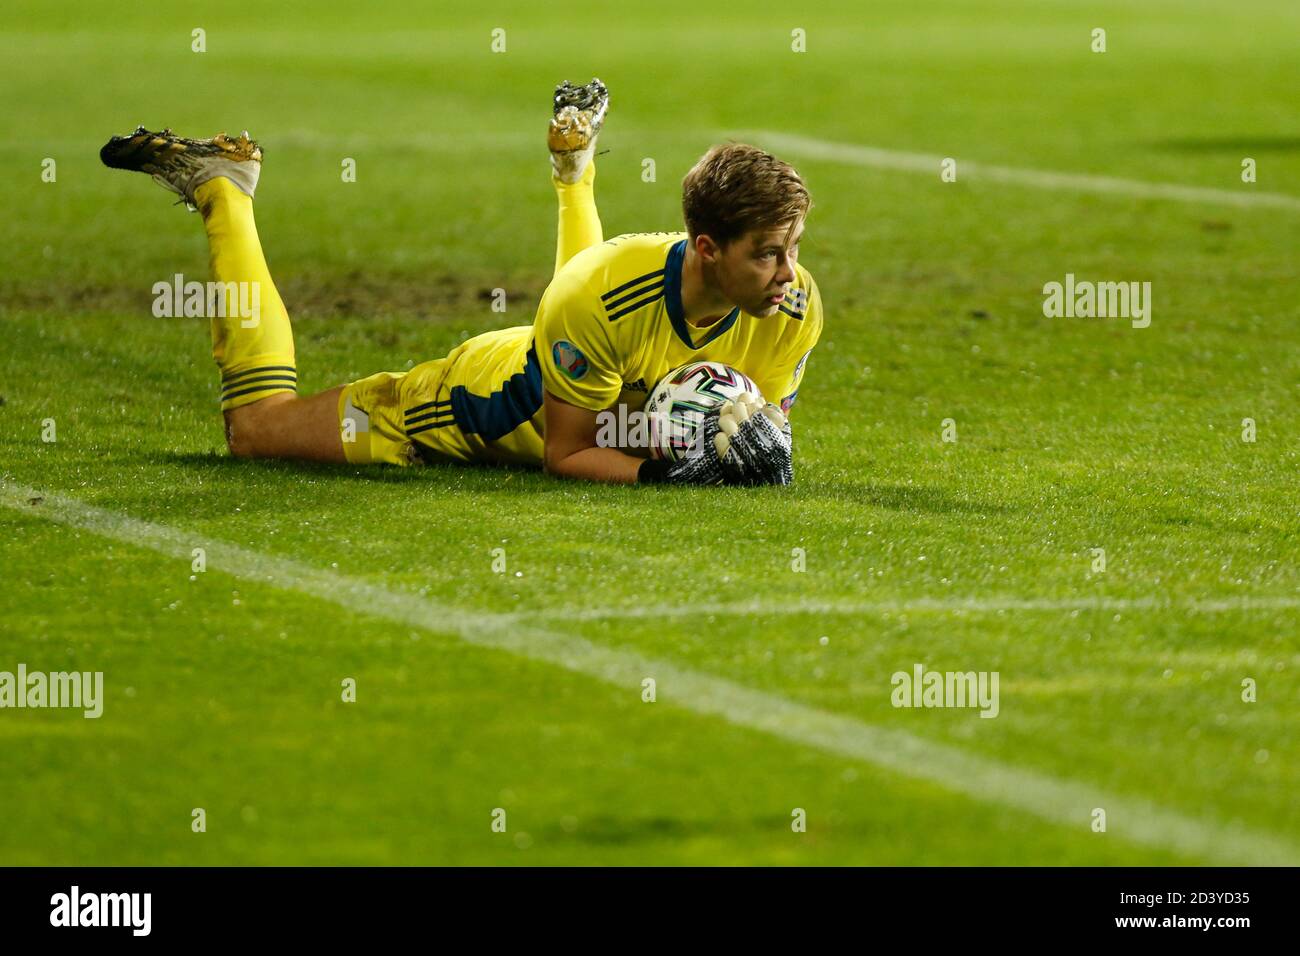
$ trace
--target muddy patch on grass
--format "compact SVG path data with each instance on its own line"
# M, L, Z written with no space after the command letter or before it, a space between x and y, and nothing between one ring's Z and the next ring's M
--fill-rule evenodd
M455 275L423 277L383 275L355 271L349 274L324 277L292 276L277 285L289 311L315 317L390 315L435 320L459 320L467 315L490 314L493 301L499 298L498 289L503 290L507 309L513 313L524 311L531 317L548 281L541 278L524 278L500 286Z
M456 275L417 276L356 270L346 273L292 274L276 279L276 286L292 317L317 318L389 316L434 321L459 322L468 317L489 317L502 289L508 314L531 318L549 279L540 276L516 278L501 286L486 279ZM9 282L0 287L0 310L43 312L66 314L104 312L153 316L152 282L142 281L138 283L51 282L22 284ZM186 280L206 281L206 276L187 276Z

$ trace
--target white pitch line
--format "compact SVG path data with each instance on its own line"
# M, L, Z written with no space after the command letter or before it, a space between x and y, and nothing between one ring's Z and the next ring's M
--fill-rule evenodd
M759 601L571 609L539 609L526 616L530 619L560 618L579 621L672 618L707 615L768 617L811 614L842 615L846 616L940 612L965 612L984 614L1020 611L1037 612L1095 611L1122 612L1157 610L1184 613L1224 613L1238 611L1268 611L1300 608L1300 596L1275 595L1243 596L1212 599L1197 599L1180 602L1151 597L1127 598L1098 597L1023 599L1008 597L972 598L925 598L872 601L794 601L771 603ZM516 620L522 620L526 615L514 615Z
M1093 807L1107 810L1108 836L1212 861L1243 865L1300 865L1300 850L1286 839L1243 826L1184 815L1144 800L1105 793L1091 786L1008 765L899 730L871 725L626 649L601 646L577 636L518 622L514 616L467 612L413 594L209 538L202 535L100 509L74 499L8 482L0 482L0 506L172 557L188 567L193 547L204 547L209 569L335 604L349 611L456 637L472 645L504 651L602 680L639 696L641 680L654 676L663 702L839 756L868 763L909 778L924 780L977 800L1014 808L1080 833L1088 833Z
M1223 204L1240 207L1264 207L1300 211L1300 197L1276 193L1254 191L1252 186L1244 185L1240 191L1159 183L1088 174L1055 172L983 163L955 156L960 180L999 182L1050 190L1083 192L1195 203ZM756 140L776 151L853 165L931 174L938 182L941 156L829 141L773 131L743 131L732 135Z

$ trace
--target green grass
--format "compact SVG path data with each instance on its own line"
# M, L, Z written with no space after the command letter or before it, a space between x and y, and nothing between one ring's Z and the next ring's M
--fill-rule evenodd
M268 150L257 216L269 262L294 319L303 392L440 355L470 333L527 322L551 270L554 213L540 132L553 82L601 75L614 93L597 187L606 233L678 227L677 181L696 156L731 129L762 129L1013 166L1300 196L1293 44L1300 13L1288 2L1080 4L952 1L710 11L672 2L562 23L545 6L496 4L432 12L412 5L228 4L203 13L11 3L0 45L5 134L1 139L0 478L145 519L474 611L526 613L547 626L1037 773L1300 845L1300 638L1300 535L1296 489L1300 396L1297 212L1095 196L806 160L793 154L816 200L801 255L821 286L827 317L795 413L797 486L787 490L608 488L562 483L525 470L438 467L409 471L236 462L225 456L205 324L149 316L153 282L206 274L203 230L145 181L99 167L98 145L141 122L196 134L249 128ZM63 711L1 711L0 864L474 863L541 864L1153 864L1215 862L1088 828L1057 823L691 711L584 675L369 615L231 576L48 522L38 506L0 510L0 668L104 670L107 702L98 722ZM891 708L889 676L920 661L932 669L1000 671L1001 714ZM1042 317L1042 285L1065 276L1153 282L1153 324ZM594 617L601 610L757 601L763 612ZM1275 602L1256 610L1195 608L1250 597ZM479 293L501 285L512 293L503 317ZM1108 54L1087 52L1094 26L1108 29ZM1259 161L1259 183L1240 183L1241 157ZM189 52L191 28L208 30L208 54ZM789 53L791 28L808 30L808 53ZM492 574L496 546L522 576ZM190 833L191 808L208 810L208 833ZM509 833L490 832L492 808L507 808ZM496 26L508 29L508 53L488 52ZM341 158L357 159L358 182L340 183ZM792 808L808 810L808 833L790 832ZM1258 703L1239 700L1244 677L1259 681ZM358 702L340 702L342 678L358 680ZM40 182L42 158L57 159L58 182ZM656 158L658 182L641 182L642 158ZM957 420L958 443L939 441L944 418ZM794 547L807 550L807 573L789 570ZM1107 550L1106 573L1089 571L1095 547ZM1256 443L1240 440L1244 417L1259 423ZM58 442L41 443L44 418L56 419Z

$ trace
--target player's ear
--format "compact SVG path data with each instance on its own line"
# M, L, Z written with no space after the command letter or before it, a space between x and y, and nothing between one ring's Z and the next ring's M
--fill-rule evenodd
M702 234L695 237L694 242L695 251L703 261L712 263L721 255L722 249L711 237L706 234Z

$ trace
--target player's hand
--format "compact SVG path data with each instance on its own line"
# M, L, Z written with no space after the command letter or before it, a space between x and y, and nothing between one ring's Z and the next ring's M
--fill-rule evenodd
M662 483L712 485L722 484L728 477L719 458L717 440L721 434L720 413L716 410L703 418L696 433L696 443L688 449L681 461L673 462L657 459L647 459L640 467L638 473L638 483Z
M728 483L749 485L764 484L790 485L793 481L792 448L788 420L775 404L764 404L756 397L744 396L723 405L719 415L719 435L713 440Z

